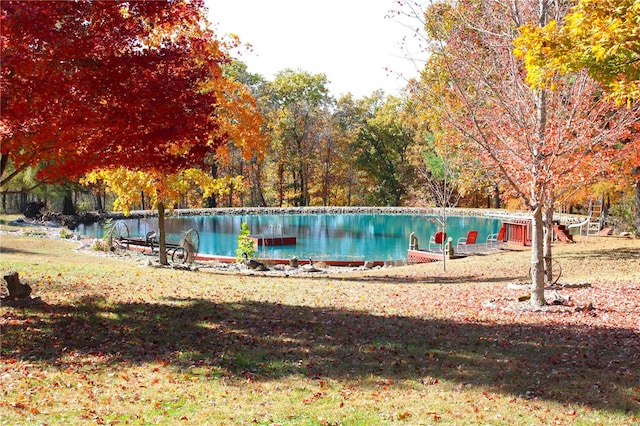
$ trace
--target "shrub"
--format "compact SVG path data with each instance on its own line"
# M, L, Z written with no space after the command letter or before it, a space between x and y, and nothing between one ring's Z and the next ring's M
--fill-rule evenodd
M608 213L607 222L611 225L615 227L618 232L624 232L624 231L633 233L636 231L635 226L635 208L633 194L626 194L616 203L611 204Z
M72 238L74 234L70 230L66 228L62 228L59 233L59 238L64 239L68 239Z
M110 246L106 240L102 239L95 239L91 247L92 250L97 251L109 252L110 250Z
M255 250L253 241L250 238L250 230L247 225L244 221L241 225L241 229L240 234L238 237L238 247L236 251L236 259L239 261L243 260L245 254L250 258L255 257Z
M24 232L24 235L34 237L42 237L47 235L47 232L43 230L39 229L31 229Z
M92 243L91 249L97 251L109 252L111 249L112 238L113 228L112 220L110 218L105 220L103 227L103 235L102 239L98 239L94 240L93 245Z

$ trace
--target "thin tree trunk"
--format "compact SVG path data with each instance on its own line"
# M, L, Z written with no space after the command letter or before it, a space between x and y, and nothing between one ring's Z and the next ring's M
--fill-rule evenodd
M165 207L163 202L159 201L157 205L158 213L158 226L159 240L158 238L159 246L159 261L161 265L168 265L166 246L165 218Z
M535 103L537 123L537 140L533 150L533 170L532 177L535 183L532 188L531 200L533 209L532 234L531 274L532 278L531 296L530 303L537 308L546 304L544 296L544 252L545 248L544 239L544 231L543 214L542 210L546 196L545 185L537 182L542 172L540 164L542 160L539 148L545 145L547 116L547 103L546 91L540 88L535 94ZM547 0L539 0L539 10L538 23L540 27L546 26L547 14Z
M494 209L499 209L501 208L500 195L500 191L498 185L495 185L494 188L492 196L493 206Z
M278 190L278 206L281 207L283 206L284 198L284 166L281 161L278 165L278 170L277 174L278 178L277 182Z
M69 190L64 192L66 193L65 194L63 200L63 209L62 214L65 215L75 215L76 213L75 207L73 201L72 192L73 191Z
M100 212L103 211L104 208L102 202L101 192L99 188L98 188L94 194L95 204L95 210Z
M531 304L537 307L544 306L546 302L544 296L544 273L543 250L543 224L542 209L540 205L533 210L532 231L531 271L532 280L531 293Z
M4 154L0 154L0 177L2 177L3 176L8 164L9 156L9 152L8 152Z
M214 208L218 207L218 202L216 193L214 192L213 194L209 196L206 200L206 206L209 208ZM215 161L211 164L211 175L213 179L218 178L218 170L217 165Z
M553 207L555 200L553 192L548 190L547 205L544 212L544 223L546 232L544 234L544 243L543 248L544 260L545 282L548 283L552 283L553 279L552 262L552 252L553 228L553 216L554 214Z
M262 168L259 162L255 161L254 174L254 180L253 191L255 192L255 196L252 201L253 205L257 205L259 206L266 207L266 200L264 196L263 183L261 178L263 173L262 172Z

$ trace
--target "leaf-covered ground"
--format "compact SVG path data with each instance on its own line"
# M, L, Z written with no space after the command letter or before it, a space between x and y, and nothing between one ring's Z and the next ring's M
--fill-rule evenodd
M561 298L563 303L535 310L517 299L528 291L519 284L525 283L530 255L520 249L448 262L446 273L438 263L327 275L288 276L250 275L203 269L199 272L149 268L144 260L122 259L76 250L77 243L13 234L0 235L1 271L15 270L47 304L26 309L1 307L0 424L410 424L638 424L640 420L640 240L613 238L580 239L576 245L556 245L556 258L562 266L561 287L547 291L548 299Z

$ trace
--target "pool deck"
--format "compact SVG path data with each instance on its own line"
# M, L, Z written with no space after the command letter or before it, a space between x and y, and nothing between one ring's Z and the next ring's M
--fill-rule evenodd
M412 264L419 263L426 263L438 261L442 261L445 259L445 255L441 252L437 252L422 250L416 250L408 249L408 263ZM465 258L467 254L454 254L452 255L446 255L446 260L452 260L456 259Z

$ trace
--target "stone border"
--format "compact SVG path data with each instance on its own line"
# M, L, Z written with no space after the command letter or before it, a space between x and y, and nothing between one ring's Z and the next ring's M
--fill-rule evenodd
M222 208L180 209L175 209L170 216L213 215L255 215L259 214L270 215L303 214L408 214L437 216L441 213L441 208L429 207L337 207L315 206L308 206L304 207L244 207ZM468 216L518 218L527 218L531 216L528 212L510 212L504 209L482 209L460 208L447 208L448 216ZM157 210L135 210L126 215L121 212L114 212L106 213L103 217L114 219L136 218L157 217Z
M176 209L166 217L178 216L240 215L260 215L315 214L402 214L440 216L441 208L433 207L347 207L307 206L305 207L244 207L222 208ZM489 217L507 219L531 219L531 213L522 211L509 211L505 209L463 208L452 207L447 209L447 216ZM111 212L103 214L101 218L120 219L134 219L152 217L157 217L157 210L137 210L130 212L128 216L121 212ZM554 218L565 224L578 223L585 220L588 216L582 215L556 214Z

